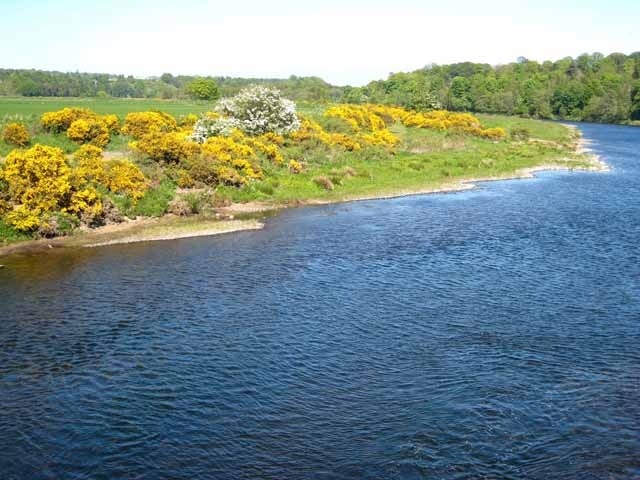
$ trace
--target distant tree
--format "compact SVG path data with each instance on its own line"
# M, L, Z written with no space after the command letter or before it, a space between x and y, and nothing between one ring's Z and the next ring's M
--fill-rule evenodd
M160 78L160 80L164 83L175 86L175 80L172 74L170 73L163 73Z
M213 78L197 78L188 85L187 90L192 99L212 101L220 97L220 95L217 83Z

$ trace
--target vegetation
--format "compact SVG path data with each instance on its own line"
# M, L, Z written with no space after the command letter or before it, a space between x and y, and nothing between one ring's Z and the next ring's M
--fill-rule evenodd
M11 122L5 126L2 132L2 137L3 141L9 144L17 146L22 147L26 146L29 142L30 138L29 134L24 124L15 122Z
M489 65L468 62L449 65L430 65L416 72L391 74L386 80L372 82L362 88L345 88L344 101L354 103L369 102L400 105L410 108L420 109L423 101L430 105L439 104L448 110L492 113L549 119L556 118L614 123L640 121L640 51L629 55L614 53L606 57L600 53L584 54L578 57L540 63L522 58L517 62L493 67Z
M159 78L139 79L131 76L72 72L68 73L34 70L0 69L0 95L34 97L91 97L101 99L109 97L118 98L161 99L179 99L214 100L220 96L229 96L234 95L247 86L254 84L276 87L287 97L300 101L337 101L343 93L341 89L333 86L316 77L300 77L292 76L287 79L250 79L223 77L209 77L175 76L169 73L162 74Z
M123 114L117 103L102 103L112 98L161 99L207 101L234 95L251 84L278 88L286 98L301 102L316 102L373 103L399 105L411 110L424 111L443 108L452 111L469 111L479 113L493 113L538 118L554 118L616 123L640 123L640 51L627 55L616 53L606 56L596 53L540 63L521 58L516 62L497 66L467 62L448 65L429 65L415 72L391 74L386 80L373 81L364 87L335 87L316 77L291 77L287 79L258 79L176 76L166 72L157 78L141 79L119 75L0 69L0 96L47 97L89 97L92 110L101 113ZM161 110L174 115L193 111L204 112L206 105L182 105L156 101L151 110ZM37 104L23 104L23 113L41 113ZM67 101L60 106L71 106L71 102ZM88 104L76 99L74 103Z
M208 78L197 78L187 85L187 91L191 98L198 100L210 101L215 100L220 96L217 83L214 79Z
M131 111L123 116L99 113L85 107L67 107L45 113L25 125L33 135L30 148L20 149L13 146L0 166L0 237L5 243L31 237L48 237L68 234L81 225L86 228L122 221L126 217L159 217L169 212L179 216L214 214L217 207L234 202L261 201L276 205L309 200L336 200L436 187L465 178L509 175L521 168L552 162L584 167L585 159L570 155L574 141L568 129L560 125L532 121L441 110L419 111L379 104L303 105L300 110L276 91L259 86L249 88L234 97L220 100L212 111L194 115L198 110L177 117L161 111ZM117 145L117 150L105 154L103 146ZM226 128L201 128L220 123Z

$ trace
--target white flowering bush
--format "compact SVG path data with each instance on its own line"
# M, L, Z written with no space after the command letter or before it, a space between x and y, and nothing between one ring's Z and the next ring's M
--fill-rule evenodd
M281 135L286 135L296 131L300 128L300 121L297 115L294 101L283 98L277 89L257 85L253 85L242 90L234 97L221 99L216 105L215 110L221 117L215 118L210 115L205 115L195 124L192 139L199 142L203 142L210 136L229 135L235 128L249 135L260 135L271 132Z

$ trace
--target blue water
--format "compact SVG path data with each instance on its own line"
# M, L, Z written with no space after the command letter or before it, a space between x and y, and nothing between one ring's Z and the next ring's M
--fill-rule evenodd
M580 125L596 152L614 168L611 173L552 172L531 180L485 183L476 191L290 210L269 221L265 231L6 258L0 276L0 477L4 479L478 479L640 479L640 129L597 125Z

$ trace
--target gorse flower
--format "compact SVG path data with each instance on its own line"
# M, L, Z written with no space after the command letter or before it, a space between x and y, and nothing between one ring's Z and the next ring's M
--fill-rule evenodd
M5 142L18 146L22 147L28 144L30 139L29 134L25 126L21 123L17 123L13 122L6 125L2 133L2 137Z

